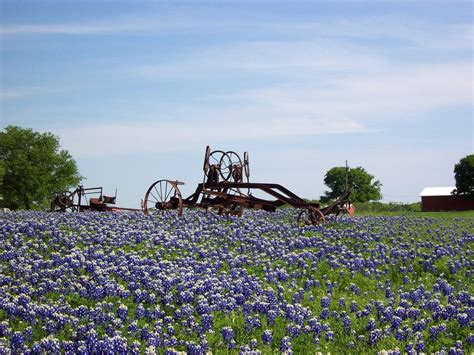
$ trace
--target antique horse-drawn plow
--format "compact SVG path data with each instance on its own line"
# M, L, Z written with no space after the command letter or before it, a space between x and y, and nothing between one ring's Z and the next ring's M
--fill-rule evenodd
M102 194L102 187L97 187L85 188L81 185L72 191L62 191L55 193L51 201L50 211L73 212L79 212L91 210L92 211L139 211L134 209L111 206L116 204L117 191L115 192L115 196L107 196ZM89 194L95 196L89 198Z
M245 208L258 209L273 212L277 208L286 204L302 210L298 215L297 220L299 224L311 224L315 225L324 222L328 215L339 215L343 213L353 214L354 210L349 200L350 192L348 188L335 202L322 208L319 203L307 202L286 188L278 184L270 183L253 183L249 181L250 176L249 155L244 151L243 162L238 154L232 151L211 150L207 145L205 153L203 168L204 176L203 182L199 183L194 193L187 198L183 198L179 188L184 183L177 180L159 180L153 183L146 192L142 207L145 214L156 214L166 210L177 210L178 215L182 215L184 207L200 207L208 209L218 208L218 214L228 214L241 215ZM260 191L274 198L269 200L253 196L252 191Z

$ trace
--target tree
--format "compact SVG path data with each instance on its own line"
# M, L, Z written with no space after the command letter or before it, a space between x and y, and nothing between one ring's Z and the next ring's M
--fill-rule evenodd
M3 160L0 160L0 206L2 206L3 202L3 192L2 188L3 184L3 178L5 174L5 164Z
M474 196L474 153L461 159L458 164L455 164L454 171L455 175L456 187L455 193L470 196Z
M3 198L2 204L6 207L13 209L43 209L49 206L51 196L55 191L68 189L78 184L82 178L79 173L76 163L66 150L60 150L59 138L50 133L39 133L32 130L14 126L8 126L0 135L0 166L5 170L0 185L0 194Z
M373 181L374 177L368 173L361 167L354 168L338 167L334 167L327 172L324 179L324 182L332 191L325 191L325 195L320 198L323 203L336 199L344 193L346 186L346 175L347 177L348 188L350 189L351 193L350 199L355 202L359 202L376 201L382 199L381 190L382 184L377 180Z

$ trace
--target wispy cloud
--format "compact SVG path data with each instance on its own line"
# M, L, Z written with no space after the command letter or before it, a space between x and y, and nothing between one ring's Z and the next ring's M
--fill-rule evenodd
M171 111L167 117L157 117L151 121L136 121L130 124L101 124L62 129L56 132L65 140L65 147L79 157L102 156L191 149L198 148L210 142L224 142L244 140L277 140L278 138L330 134L357 133L382 130L388 120L430 120L426 113L448 107L472 105L472 63L456 62L439 65L425 65L389 70L362 71L363 65L356 70L346 72L346 76L322 77L319 81L303 80L226 94L219 94L198 102L190 102L185 106ZM109 145L102 142L121 142ZM84 137L79 141L73 137ZM306 70L304 64L301 71Z
M4 101L9 100L19 99L31 96L44 94L53 92L57 92L59 90L54 90L43 87L31 87L27 88L18 88L12 89L0 88L0 100Z
M214 76L233 71L254 72L259 74L274 73L284 76L296 76L311 77L315 69L319 75L324 71L332 75L357 70L369 72L391 69L389 65L394 62L401 66L405 60L423 63L423 57L416 59L420 54L425 55L431 50L444 51L443 55L447 56L454 51L464 51L468 53L472 51L473 25L447 25L438 27L434 30L427 27L418 28L415 23L408 27L382 25L375 30L374 25L365 27L358 22L332 26L312 25L321 30L315 30L310 38L284 41L255 41L228 43L214 48L199 49L193 53L186 52L184 56L176 58L171 62L163 62L138 66L131 69L132 73L147 78L160 78L201 79L208 76ZM402 41L391 50L369 43L362 43L351 41L354 37L368 39L374 38Z
M255 117L244 119L240 116L236 119L229 114L226 119L200 120L189 122L170 121L166 122L137 122L129 124L102 124L52 130L61 136L64 147L73 153L77 158L143 153L187 150L196 148L200 149L210 142L218 143L247 140L264 140L290 136L328 134L354 133L366 130L363 126L349 119L326 120L322 119L296 118L288 120L274 119L259 119ZM77 137L81 137L80 141Z
M180 28L184 29L211 26L198 20L178 19L174 20L166 17L146 14L140 15L133 15L117 17L99 21L95 21L40 23L22 23L2 24L0 27L0 35L4 36L27 35L90 35L113 34L121 34L129 32L156 31L170 29L175 30Z
M88 35L121 34L129 32L161 32L171 30L175 32L184 31L213 31L217 28L223 33L254 33L255 37L266 36L283 36L291 40L300 39L320 39L353 41L358 40L380 40L397 41L401 44L436 50L442 49L457 50L470 50L473 37L473 23L437 24L427 23L410 16L401 21L399 17L388 16L366 17L357 18L357 21L343 17L307 22L276 21L246 18L237 19L227 13L214 13L210 15L196 14L188 10L181 14L177 12L163 13L151 11L147 13L125 16L99 21L67 22L63 23L41 23L1 24L0 29L0 36L33 35Z
M251 23L247 23L223 20L206 21L205 19L198 19L191 17L183 17L175 15L166 16L159 14L143 14L116 18L100 21L93 21L54 23L33 23L11 24L2 24L0 27L0 35L4 36L27 35L90 35L113 34L121 34L129 32L156 31L164 31L169 30L178 31L182 30L186 31L199 29L204 30L219 27L229 30L247 29Z
M260 105L269 107L278 112L298 115L317 114L324 117L350 117L355 120L370 121L376 117L377 121L396 117L399 121L408 113L413 118L415 114L446 107L462 105L472 105L474 101L472 94L473 70L473 63L458 62L440 65L428 65L415 68L399 69L388 72L371 74L366 76L356 75L349 75L345 78L327 79L323 83L311 84L305 83L259 89L242 94L242 98L256 102Z
M359 70L365 70L384 66L386 62L382 57L368 53L366 49L346 43L336 43L323 39L316 41L267 41L241 42L223 45L213 48L204 49L190 54L171 63L161 63L154 65L145 65L132 68L132 73L147 78L161 78L200 79L204 77L222 75L222 73L242 72L247 73L256 73L257 75L278 74L283 77L305 77L312 76L315 72L319 74Z
M149 24L118 22L112 22L108 23L90 23L76 24L72 23L56 24L26 24L4 25L0 27L0 35L4 36L21 35L51 35L55 34L76 35L106 34L109 33L120 33L134 31L142 31L156 26Z
M293 24L284 24L281 30L297 31L310 33L314 36L337 40L344 39L352 41L363 40L383 40L385 45L388 47L395 44L397 47L416 48L427 50L438 50L463 51L472 49L473 33L474 25L471 23L466 23L462 22L449 24L428 22L410 17L404 19L388 15L384 16L359 18L355 21L351 19L334 19L329 23L316 23L312 22Z
M193 100L179 107L167 108L168 117L157 117L154 122L142 121L122 125L103 123L55 130L63 137L66 147L79 157L99 155L115 155L139 152L150 152L198 146L214 140L271 139L290 136L366 132L382 126L381 122L394 118L401 119L408 116L412 119L427 111L451 106L472 105L473 66L471 61L457 55L455 60L450 59L449 54L459 51L472 51L472 24L443 25L419 22L412 18L405 21L388 17L326 20L322 22L276 22L249 20L236 21L224 18L207 21L206 17L198 20L187 17L166 19L145 15L100 22L28 25L4 25L0 27L0 36L29 35L94 35L133 32L155 33L160 31L185 29L197 32L218 29L245 33L246 37L234 36L213 47L196 45L191 53L186 47L180 54L158 56L159 60L128 68L135 78L159 82L162 78L184 86L191 79L205 86L208 80L215 85L223 78L222 90L217 94L205 89L191 96ZM0 96L2 100L24 97L36 92L6 90ZM233 83L242 79L247 89L233 89ZM446 56L440 60L430 58L431 50ZM103 145L104 141L121 143ZM384 46L385 39L391 44ZM78 142L77 136L85 137Z

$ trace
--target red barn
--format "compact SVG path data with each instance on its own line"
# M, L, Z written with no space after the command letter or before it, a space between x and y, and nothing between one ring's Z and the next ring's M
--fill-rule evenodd
M455 211L474 210L474 199L452 194L452 192L456 187L427 187L420 193L421 199L421 211Z

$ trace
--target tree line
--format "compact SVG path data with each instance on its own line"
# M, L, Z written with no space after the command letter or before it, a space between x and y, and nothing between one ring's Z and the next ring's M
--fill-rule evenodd
M58 137L48 132L44 133L36 132L31 129L14 126L7 126L0 134L0 206L12 209L28 209L43 210L48 208L53 193L67 190L78 185L83 178L80 174L76 162L68 151L61 149ZM321 202L327 203L338 198L348 187L351 191L351 201L362 203L370 201L378 201L382 198L381 189L382 183L361 167L352 168L340 167L334 167L325 174L324 182L329 189L320 198ZM454 171L456 183L456 194L474 197L474 153L461 159L455 166Z

